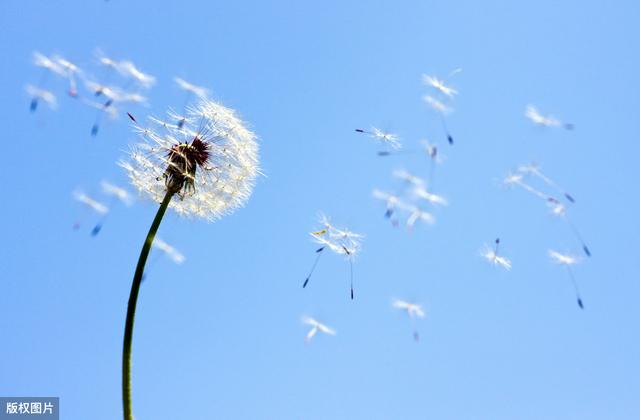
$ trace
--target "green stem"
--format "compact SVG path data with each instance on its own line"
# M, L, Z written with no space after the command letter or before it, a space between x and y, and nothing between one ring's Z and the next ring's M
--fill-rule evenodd
M163 200L154 219L146 238L139 257L134 276L127 309L123 347L122 374L122 391L124 414L124 420L133 420L131 404L131 356L132 338L137 300L146 262L155 236L157 231L174 193L168 190Z

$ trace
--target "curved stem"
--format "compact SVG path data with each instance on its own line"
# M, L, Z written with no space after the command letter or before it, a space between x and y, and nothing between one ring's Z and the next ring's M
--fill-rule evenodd
M138 295L144 272L144 268L155 236L161 222L171 199L174 193L168 190L160 206L151 226L144 243L139 257L134 276L127 309L123 347L122 374L122 391L124 414L124 420L133 420L131 404L131 356L132 338L135 314Z

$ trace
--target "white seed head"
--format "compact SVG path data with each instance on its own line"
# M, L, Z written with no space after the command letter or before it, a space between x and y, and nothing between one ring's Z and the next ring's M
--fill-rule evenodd
M136 130L145 141L134 146L130 153L130 161L119 163L128 173L131 182L141 192L156 202L161 202L170 187L179 196L171 200L169 206L181 215L201 217L210 221L220 218L245 204L252 192L255 180L259 173L258 160L258 146L255 136L236 115L234 111L214 101L202 100L198 105L188 110L188 117L181 128L170 124L161 124L158 130L136 126Z

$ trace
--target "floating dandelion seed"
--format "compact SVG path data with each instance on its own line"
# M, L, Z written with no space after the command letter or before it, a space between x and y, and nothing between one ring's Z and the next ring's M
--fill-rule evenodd
M27 93L31 98L30 107L30 111L33 112L37 109L39 102L41 101L48 105L51 110L57 109L57 101L56 97L52 92L36 87L32 85L27 85L25 89Z
M127 309L123 347L123 404L125 420L132 420L131 395L131 353L133 330L137 300L148 255L165 212L170 207L183 216L196 216L211 221L230 213L245 204L252 192L255 180L259 173L258 164L258 146L255 136L236 115L234 111L212 100L201 100L197 105L189 109L190 118L181 130L166 128L162 134L148 128L143 128L136 124L136 128L145 141L133 148L130 154L130 161L119 162L127 172L131 182L139 191L160 205L143 245L136 268Z
M567 224L578 241L580 242L582 249L586 256L591 257L591 252L579 231L575 225L567 215L567 208L564 204L560 203L548 203L551 209L551 213L556 216L561 217Z
M525 174L534 176L543 181L544 183L553 188L560 193L569 201L572 203L576 203L574 197L564 189L557 183L549 177L543 173L538 165L534 163L524 165L520 165L518 168L518 172Z
M117 64L116 69L124 76L129 77L136 81L140 86L147 89L151 87L155 84L155 77L145 73L140 70L130 61L122 61Z
M386 206L385 217L387 218L391 218L400 200L397 196L380 190L374 189L372 194L374 198L384 201Z
M182 109L182 114L184 115L177 116L177 124L178 128L182 128L186 120L185 111L190 100L193 95L201 99L204 99L208 97L209 93L208 89L203 87L197 86L188 82L183 79L177 77L173 79L180 88L186 92L186 95Z
M109 211L109 207L101 202L91 197L84 192L76 191L73 195L76 200L83 204L88 208L94 212L104 217ZM91 236L95 237L99 234L102 226L99 222L94 227L91 232ZM81 224L81 220L77 220L72 227L77 230Z
M495 265L499 265L508 271L512 269L512 264L510 260L503 256L499 255L500 238L497 238L494 243L494 248L485 245L479 254L489 262Z
M102 120L103 115L107 114L112 118L117 117L117 112L116 103L146 103L147 98L137 93L125 91L115 86L104 85L93 81L87 80L85 83L88 89L94 92L96 96L105 96L105 101L101 103L93 101L85 100L83 102L88 105L97 109L97 114L91 129L91 134L94 138L98 133Z
M426 75L426 74L422 76L423 83L428 86L435 88L436 90L450 98L452 98L459 93L451 87L447 86L444 81L441 80L434 76Z
M559 203L558 199L550 195L544 193L536 189L530 185L524 182L522 174L510 174L504 179L503 183L507 186L512 186L516 185L522 188L526 191L548 203Z
M576 296L578 306L582 309L584 309L583 303L578 286L573 273L571 266L576 264L580 262L579 258L566 254L562 254L556 251L552 250L548 250L548 254L552 261L557 264L565 266L569 275L571 281L573 285Z
M133 203L133 198L129 192L125 189L117 186L107 181L102 180L101 183L102 190L104 193L117 199L127 206L131 206Z
M154 241L153 246L164 253L170 260L177 264L181 264L185 261L186 257L179 251L175 248L159 238L156 237Z
M64 72L63 76L68 80L69 84L68 92L69 96L74 97L74 98L78 96L76 76L82 73L80 68L72 62L61 57L55 57L56 61Z
M525 112L525 116L535 124L540 126L549 127L562 127L568 130L572 130L574 127L574 125L570 123L564 123L555 117L550 115L544 115L539 112L535 106L527 105Z
M327 248L337 254L345 255L349 262L350 266L350 293L351 299L354 299L353 277L353 259L361 247L361 243L363 235L355 233L345 229L340 229L332 225L326 216L320 215L320 228L310 233L316 243L320 244L322 247L316 250L317 255L309 274L306 278L303 284L303 289L307 286L312 275L316 267L322 252Z
M425 200L431 204L440 205L444 206L448 205L448 201L443 197L439 195L430 192L424 187L419 185L415 185L411 190L412 194L416 197Z
M311 326L311 328L305 337L305 343L309 344L311 340L319 331L325 334L335 336L337 331L329 327L310 317L303 317L302 322L303 324Z
M434 224L435 220L434 216L430 213L416 206L399 202L398 207L409 212L409 216L406 222L406 227L410 232L417 221L421 221L428 224Z
M415 175L404 169L398 169L393 172L393 176L406 182L414 186L419 186L421 187L425 185L425 180Z
M397 309L405 311L412 322L417 318L424 318L425 314L423 309L421 305L415 303L411 303L397 299L392 300L392 306ZM418 342L419 340L419 334L417 330L414 325L414 329L413 336L415 341Z
M372 127L371 131L360 129L356 129L355 132L366 134L384 144L389 146L393 149L400 149L402 146L398 135L391 133L385 132L375 127Z

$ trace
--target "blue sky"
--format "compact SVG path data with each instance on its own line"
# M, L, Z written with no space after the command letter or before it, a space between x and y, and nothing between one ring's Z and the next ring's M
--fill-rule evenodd
M212 89L213 97L238 110L260 137L262 176L247 207L213 224L167 216L158 234L188 256L181 266L156 257L141 291L134 337L133 400L136 419L582 419L633 419L640 417L639 285L637 167L640 133L637 43L640 6L635 2L380 2L214 2L32 1L8 1L0 5L1 90L0 113L8 155L3 159L4 197L0 212L2 231L0 332L0 396L60 396L62 419L111 419L121 417L120 370L124 316L136 258L156 208L144 200L129 208L115 205L98 237L88 235L96 217L84 212L71 195L76 188L98 195L102 178L125 185L125 176L115 163L137 139L125 117L104 125L96 139L88 135L96 113L64 94L64 82L51 78L46 86L59 94L60 107L55 113L43 108L30 115L24 87L41 76L31 64L31 52L59 53L96 73L95 48L115 58L130 59L159 80L149 93L150 107L131 106L136 116L163 115L168 107L181 107L184 97L171 80L177 75ZM378 158L376 143L353 130L373 126L396 132L409 150L426 138L438 144L445 160L436 170L436 190L450 200L450 206L436 211L437 224L413 229L394 228L383 218L384 208L371 197L372 188L393 188L392 170L403 167L426 177L429 161L419 154ZM570 215L591 246L593 257L574 268L587 309L578 309L566 272L548 260L547 248L579 254L578 244L565 224L549 215L544 205L521 190L505 190L500 180L519 164L536 161L577 198ZM348 266L340 257L324 256L308 289L300 288L317 248L308 237L320 210L367 238L355 263L356 300L348 300ZM429 90L420 83L422 73L444 75L458 67L464 70L451 81L460 92L448 123L457 143L446 145L438 119L420 99ZM428 316L417 324L423 340L414 344L409 321L389 306L393 296L423 302ZM536 128L522 115L529 102L577 125L574 131ZM479 248L498 236L514 267L509 273L489 265L478 256ZM339 331L336 337L321 336L305 346L302 314L314 315ZM81 217L81 229L71 227Z

